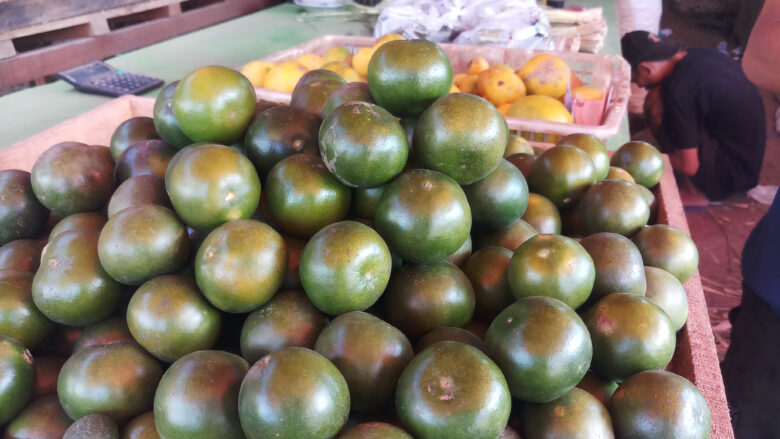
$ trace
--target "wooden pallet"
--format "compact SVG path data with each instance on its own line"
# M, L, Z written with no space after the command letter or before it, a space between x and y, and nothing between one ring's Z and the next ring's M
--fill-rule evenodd
M281 0L103 0L97 1L65 0L54 2L47 0L0 0L0 88L6 88L16 84L36 80L66 69L142 47L191 31L227 20L277 4ZM94 10L96 4L121 4L113 8ZM90 7L89 12L74 16L67 16L75 10ZM63 8L59 3L79 5L69 9ZM26 24L12 29L14 14L16 24ZM42 17L31 17L36 8ZM53 7L54 11L49 14L45 12Z

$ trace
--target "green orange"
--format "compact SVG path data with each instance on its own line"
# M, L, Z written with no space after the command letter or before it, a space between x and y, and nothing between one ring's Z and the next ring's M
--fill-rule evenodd
M194 142L209 141L229 145L241 139L256 110L256 99L254 89L248 79L235 70L220 66L206 66L195 70L184 77L177 86L172 100L174 113L182 132Z
M334 71L323 69L316 69L305 73L298 81L291 95L290 106L303 109L311 115L320 119L324 118L323 112L323 108L328 99L333 92L346 83L345 79L340 75Z
M503 247L513 252L528 239L538 233L534 227L522 219L518 219L504 229L492 231L479 230L475 230L474 239L476 249L480 249L489 246L498 246Z
M607 176L610 166L610 158L606 148L601 140L591 134L578 133L567 135L558 141L557 145L571 145L583 150L591 157L596 173L596 181L604 180Z
M439 262L425 265L406 265L392 276L383 299L389 322L400 329L410 338L415 339L436 328L448 326L462 326L469 322L473 314L475 301L473 289L466 275L457 267L447 262Z
M644 270L647 288L646 293L646 297L655 303L666 312L669 317L675 331L679 331L686 323L688 315L688 303L686 291L678 279L666 271L655 267L645 266Z
M584 318L593 342L593 368L604 376L615 379L623 379L643 370L658 369L664 368L670 361L674 353L676 341L674 329L668 316L663 310L647 298L624 293L614 293L603 298L590 308Z
M81 332L73 347L73 352L95 346L101 346L128 341L134 341L129 329L124 315L109 318L100 322L84 327Z
M140 204L156 204L168 208L172 208L169 198L166 191L163 178L153 175L141 175L130 178L122 183L115 191L110 200L107 209L107 215L110 217L122 210L128 207Z
M79 212L98 210L108 201L114 188L114 162L107 148L99 146L93 146L75 142L63 142L53 146L40 155L33 166L31 174L32 188L38 200L47 208L65 216Z
M106 272L119 282L130 285L138 285L155 276L173 272L181 268L187 261L190 256L190 243L185 227L171 210L155 204L140 204L120 211L110 218L100 233L98 244L98 250L100 261Z
M687 234L676 227L660 224L649 226L641 228L632 239L638 248L646 265L660 268L674 275L682 284L693 276L698 268L699 258L697 246Z
M0 334L16 339L29 348L34 349L54 328L54 323L44 316L33 303L32 292L33 275L28 272L12 270L0 270Z
M647 223L650 213L649 206L635 184L619 179L608 179L597 183L590 187L582 198L578 207L581 216L583 228L587 233L610 232L630 236Z
M35 368L32 354L24 345L15 339L4 335L0 335L0 424L4 424L10 420L30 401L35 385Z
M663 437L672 437L682 439L702 439L710 437L712 420L708 403L697 387L685 378L670 372L653 370L641 372L626 379L614 394L610 402L610 409L617 437L629 437L641 439Z
M339 436L337 437L340 439L414 439L410 435L400 428L393 425L381 422L367 422L355 426Z
M161 138L175 147L180 149L192 143L192 140L184 134L180 127L173 110L173 96L180 81L174 81L162 88L155 101L153 112L154 125Z
M348 102L360 101L361 102L374 103L372 96L367 83L363 82L349 82L349 83L342 85L330 94L322 109L322 117L323 119L328 116L331 112L339 106Z
M421 40L394 41L384 44L376 50L368 65L367 80L374 102L398 116L417 116L438 98L448 93L452 84L453 74L451 65L447 56L439 46L432 42Z
M33 299L37 308L48 318L58 323L74 326L83 326L98 322L110 316L118 307L122 292L120 284L107 274L100 262L98 255L98 246L99 234L91 230L75 230L60 234L48 244L42 256L41 265L33 280L32 289Z
M355 311L339 315L323 329L316 341L315 350L330 360L339 370L346 380L350 394L350 410L361 412L376 412L391 406L399 377L414 355L412 347L408 339L401 331L376 317L360 311Z
M516 300L510 289L507 277L507 270L513 255L513 251L497 246L487 246L477 251L467 260L462 269L469 279L473 287L475 295L475 317L483 322L490 323L502 311Z
M627 238L618 234L606 232L591 234L580 241L580 245L587 251L593 260L596 273L591 300L597 300L609 294L619 292L644 296L646 291L645 272L641 255L635 245Z
M206 144L187 150L183 150L172 159L166 177L166 188L176 212L185 223L197 229L207 231L229 220L249 218L256 210L259 203L261 187L258 175L251 161L245 156L233 149L225 146L213 144Z
M183 356L170 366L161 379L154 397L154 423L160 436L166 439L205 439L210 438L245 439L239 420L238 411L238 396L241 383L249 367L246 361L238 356L227 352L203 350Z
M573 310L561 301L548 297L535 296L521 299L508 307L498 315L490 326L485 338L488 352L500 367L507 379L512 396L529 402L544 403L557 399L577 385L588 370L593 354L593 347L585 324Z
M505 428L511 411L511 397L506 381L499 368L488 356L472 346L455 342L442 342L429 347L415 357L404 371L399 380L396 395L396 409L405 426L417 437L426 438L476 439L496 439Z
M110 140L110 152L113 159L118 160L122 153L133 143L152 139L159 139L160 135L157 133L153 119L145 116L138 116L126 120L119 124L114 131Z
M45 239L19 239L10 242L0 247L0 270L11 270L26 271L34 274L38 269L42 251L47 242Z
M471 184L486 177L496 169L503 156L508 139L508 131L505 119L490 102L480 97L464 93L452 93L439 98L420 116L414 131L414 149L415 157L424 167L442 172L461 184Z
M510 226L524 214L528 203L528 186L521 172L510 163L502 159L495 170L484 178L463 188L471 208L473 220L476 225L490 229L503 229Z
M389 245L403 260L419 263L429 263L445 259L459 249L470 233L472 218L467 199L463 191L454 180L439 172L421 169L413 169L403 173L387 186L376 208L375 219L377 229L387 241Z
M192 352L211 348L216 343L221 324L221 314L207 302L192 280L180 275L167 275L154 278L141 285L132 296L127 308L127 324L135 340L148 351L163 361L170 363Z
M328 321L327 317L314 306L303 292L293 290L279 291L269 302L247 316L240 335L240 346L242 356L252 364L264 356L285 347L304 347L313 349L318 336Z
M281 437L293 439L327 439L336 435L345 423L349 414L350 404L349 390L346 381L339 371L328 359L309 349L297 347L288 347L268 354L250 368L241 386L239 394L239 418L247 439L263 439L271 437Z
M110 416L120 424L148 410L152 407L155 390L162 375L161 367L155 359L135 343L128 342L88 348L74 353L65 363L59 375L57 387L58 396L64 410L72 419L77 419L91 413L99 412Z
M523 409L523 427L526 437L533 438L556 437L576 439L583 439L600 438L607 439L615 437L610 416L605 407L599 400L587 392L575 387L561 397L549 402L541 404L524 404Z
M636 183L649 188L655 186L661 179L664 173L665 165L661 154L655 147L648 143L643 141L631 141L621 146L613 155L611 159L611 165L622 168L628 172L634 179Z
M555 204L547 198L542 195L535 193L529 193L528 204L525 212L521 218L536 229L539 234L560 234L562 229L561 216Z
M559 235L536 235L520 246L514 253L507 269L507 279L513 295L519 299L532 296L546 296L560 300L575 309L585 302L591 294L596 274L593 261L585 249L573 239Z
M82 212L66 216L59 221L51 230L48 237L49 241L53 241L60 233L73 230L92 230L100 232L107 220L105 215L95 212Z
M51 395L39 398L27 405L7 426L5 433L5 438L10 439L61 439L68 428L73 422L63 410L56 395Z
M356 221L343 221L325 227L315 234L305 246L300 258L300 278L305 292L316 307L327 314L337 315L350 311L364 310L373 305L385 289L390 278L392 263L390 252L382 237L370 227Z
M199 288L208 300L218 309L228 312L250 312L269 301L280 287L284 279L288 262L287 247L281 235L265 223L253 220L234 220L220 226L209 234L201 245L195 258L195 273Z
M132 177L140 175L155 175L164 179L167 167L171 159L178 151L176 148L162 140L154 139L134 143L129 146L116 161L115 170L115 176L116 184L120 184L124 181Z
M320 124L319 119L300 108L289 106L278 106L264 111L254 119L248 128L244 140L246 154L255 166L259 174L264 177L270 172L274 165L286 157L298 153L319 154L318 136Z
M296 154L283 159L272 168L266 180L266 193L270 215L283 232L306 238L310 237L325 226L343 220L349 208L351 197L350 189L336 179L328 170L320 158L312 155Z
M376 187L388 182L403 170L409 153L409 149L404 129L394 116L379 106L365 102L350 102L337 107L324 119L319 132L320 154L327 168L344 184L351 187Z
M30 173L22 170L1 170L0 175L0 246L17 239L34 237L44 225L48 217L48 211L37 199L32 187Z
M583 150L573 146L560 144L549 149L536 158L529 174L528 179L530 190L546 197L560 208L574 205L588 188L597 181L596 169L590 156Z

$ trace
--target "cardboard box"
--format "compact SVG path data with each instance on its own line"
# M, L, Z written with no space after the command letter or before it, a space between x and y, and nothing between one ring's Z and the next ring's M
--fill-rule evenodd
M675 353L668 369L695 383L709 403L712 415L712 439L733 439L733 433L719 363L700 277L698 272L684 284L689 304L689 316L685 327L679 332ZM65 141L77 141L91 144L108 145L114 129L124 120L138 116L152 116L154 99L134 96L123 96L90 111L62 123L0 151L0 169L21 169L29 171L40 154L54 144ZM654 191L658 202L658 223L672 225L691 235L686 218L668 157L664 156L667 171Z

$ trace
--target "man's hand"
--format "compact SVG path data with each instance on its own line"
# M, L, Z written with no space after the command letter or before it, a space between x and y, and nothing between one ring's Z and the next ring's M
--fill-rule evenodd
M698 148L689 148L676 151L670 155L670 161L674 170L675 171L684 175L690 176L694 176L698 170L699 166L698 153Z

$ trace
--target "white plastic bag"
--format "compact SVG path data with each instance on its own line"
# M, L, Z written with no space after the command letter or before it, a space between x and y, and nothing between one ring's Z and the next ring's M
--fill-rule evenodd
M398 0L393 4L384 8L378 19L374 32L377 37L389 33L398 33L409 39L425 39L437 42L454 42L459 44L482 45L491 45L514 48L553 50L554 45L550 32L550 25L543 13L534 0Z

